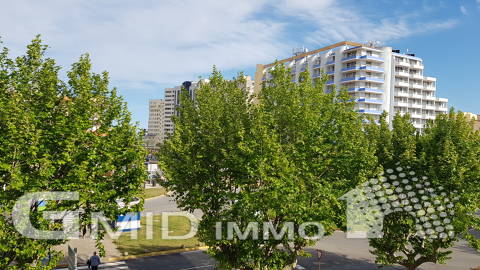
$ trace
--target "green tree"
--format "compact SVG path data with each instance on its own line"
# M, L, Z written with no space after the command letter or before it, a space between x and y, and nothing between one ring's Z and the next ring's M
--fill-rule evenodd
M209 82L203 83L196 91L195 101L184 95L181 101L180 116L175 119L175 133L164 145L159 154L162 168L168 180L167 185L173 192L180 207L186 210L201 209L204 214L199 227L199 238L210 247L210 252L224 268L257 269L282 269L296 264L296 257L303 254L302 250L313 241L301 237L298 230L301 223L319 221L328 235L336 228L345 226L344 205L338 198L361 182L365 181L376 169L376 161L373 148L362 130L362 118L354 110L348 94L344 92L324 94L325 78L312 82L308 73L302 73L300 84L292 83L290 71L278 64L271 72L272 77L254 97L252 102L248 94L240 86L244 84L241 76L232 81L225 81L218 71L214 70ZM247 239L226 237L225 222L235 222L243 232L251 222L258 222L260 232L257 240L251 233ZM263 223L271 224L279 232L287 222L293 222L295 226L292 238L286 234L278 239L262 237L265 232ZM222 238L216 238L216 222L222 222ZM306 228L307 235L312 236L319 232L315 226Z
M125 103L117 94L116 89L109 89L108 73L96 74L91 71L91 63L88 55L81 56L79 61L73 64L71 69L67 74L68 79L65 83L59 77L60 68L53 59L45 57L46 47L37 36L28 47L25 55L10 60L6 47L0 54L0 189L0 269L49 269L55 266L60 255L51 248L65 241L29 239L15 230L12 223L12 207L19 197L32 192L49 191L78 191L81 198L77 201L48 202L45 210L81 210L80 218L82 231L86 231L90 225L91 212L103 212L106 217L113 219L128 209L119 209L116 200L121 199L128 203L141 194L141 184L145 178L143 165L144 151L136 127L130 124L131 119ZM47 230L58 229L60 224L43 219L37 203L31 210L31 221L38 229ZM43 259L51 257L46 266ZM103 237L103 233L99 233L98 241ZM98 247L103 251L101 243L97 242Z
M479 175L478 158L480 154L479 143L479 134L473 130L471 125L461 114L457 114L452 111L449 115L441 115L434 121L428 123L423 133L416 133L408 115L402 116L396 115L393 122L393 130L386 128L386 122L383 117L380 126L372 125L366 128L368 136L377 144L377 155L382 166L386 169L390 168L410 166L420 175L426 176L428 180L424 181L432 190L428 191L423 185L413 191L427 190L428 195L436 200L448 202L457 202L451 206L453 211L446 214L441 205L436 205L435 211L424 217L420 217L410 214L406 211L394 212L386 216L383 223L383 238L370 239L371 251L376 257L376 262L386 265L399 264L408 269L416 269L425 262L444 263L449 259L450 249L460 238L467 239L473 247L478 248L478 240L472 236L470 230L474 228L479 228L479 218L473 214L479 207L479 196L478 187ZM423 235L420 230L427 224L434 224L435 219L451 226L452 234L446 234L442 237L434 238ZM422 201L423 206L428 207L428 202ZM386 179L389 184L396 180Z

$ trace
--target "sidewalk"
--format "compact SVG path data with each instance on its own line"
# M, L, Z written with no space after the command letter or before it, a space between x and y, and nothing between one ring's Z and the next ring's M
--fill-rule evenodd
M77 239L71 239L65 244L55 247L55 250L62 251L65 256L67 254L68 245L73 248L77 248L78 256L78 265L86 264L87 259L92 255L95 250L98 255L98 250L95 246L95 240L88 237ZM104 246L106 255L100 259L105 262L108 259L118 258L122 256L122 255L113 242L106 234L105 238L102 242ZM67 263L66 256L58 263L61 265Z

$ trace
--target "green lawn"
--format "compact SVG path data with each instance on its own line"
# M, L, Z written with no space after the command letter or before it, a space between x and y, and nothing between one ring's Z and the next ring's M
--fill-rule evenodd
M162 187L157 187L159 188L151 188L145 189L144 193L145 195L145 199L159 196L164 195L167 193L166 189Z
M170 240L162 239L161 215L157 215L153 217L153 239L146 239L145 217L142 217L141 222L141 228L138 232L138 236L136 240L131 239L130 232L124 232L118 239L114 241L119 251L123 253L128 252L129 255L134 255L158 251L162 251L183 248L196 247L202 245L196 237L183 240ZM171 216L173 217L169 217L169 235L186 235L190 229L190 222L187 218L183 217Z

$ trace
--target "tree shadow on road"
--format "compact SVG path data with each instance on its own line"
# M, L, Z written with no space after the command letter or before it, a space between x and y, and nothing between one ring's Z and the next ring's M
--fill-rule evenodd
M299 265L303 266L305 269L312 270L321 269L322 270L328 270L332 269L337 270L378 270L379 265L367 258L355 258L357 259L350 258L346 255L332 252L325 251L321 251L320 264L320 268L319 267L317 252L315 249L307 249L305 250L313 256L306 258L301 258L299 261ZM390 270L405 269L401 267L390 267L381 268L386 270Z

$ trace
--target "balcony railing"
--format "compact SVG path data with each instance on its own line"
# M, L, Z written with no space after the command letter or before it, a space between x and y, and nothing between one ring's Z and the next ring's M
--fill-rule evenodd
M362 70L366 70L373 71L384 72L384 68L373 66L372 66L366 65L368 66L363 66L359 68Z
M354 59L358 59L359 58L355 55L353 56L351 56L345 57L340 60L345 61L346 61Z
M395 72L395 75L399 76L408 77L409 77L409 73L407 72L406 72L399 71Z
M383 102L383 100L381 99L373 99L363 98L359 98L354 101L358 102L373 103L378 104L382 104Z
M363 55L359 57L361 58L359 59L365 59L370 60L379 61L383 62L385 60L381 57L369 55Z
M400 102L398 101L394 103L395 106L400 107L409 107L408 103L406 102Z
M366 109L359 109L358 112L367 114L371 114L378 115L382 114L382 111L378 110Z
M360 76L362 77L350 77L344 78L340 81L342 82L355 81L370 81L374 82L383 83L385 79L372 77Z
M346 72L344 71L359 70L366 70L373 71L384 72L384 68L373 66L351 66L353 67L349 67L341 68L343 69L340 71Z
M405 92L395 91L395 95L398 96L408 97L409 96L408 92Z
M414 64L410 66L411 68L418 69L424 69L424 66L422 65L416 64Z
M341 69L342 72L347 71L356 70L359 68L355 66L351 66L353 67L346 67Z
M348 91L351 92L369 92L378 93L382 93L385 91L382 89L368 88L364 87L360 87L358 88L349 88Z

